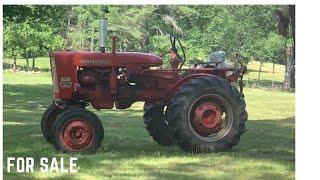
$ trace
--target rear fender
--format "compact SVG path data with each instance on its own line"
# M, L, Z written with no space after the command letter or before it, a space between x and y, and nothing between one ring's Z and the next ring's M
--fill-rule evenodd
M168 97L172 97L179 89L181 86L187 82L188 82L193 79L196 78L203 77L207 77L218 78L220 77L210 74L203 73L199 73L197 74L193 74L186 76L182 78L173 85L170 90L169 93Z

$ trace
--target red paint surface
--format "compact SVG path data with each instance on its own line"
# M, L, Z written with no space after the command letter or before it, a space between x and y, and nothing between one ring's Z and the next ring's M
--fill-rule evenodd
M82 120L78 119L72 121L65 126L62 132L60 137L61 137L64 144L69 148L75 150L83 149L89 146L92 142L94 134L93 133L93 127L88 123Z
M151 54L132 52L115 52L111 53L93 52L61 52L53 52L49 55L54 59L56 70L58 87L58 91L53 92L56 100L73 101L75 97L82 98L84 101L89 102L97 109L109 109L114 107L115 102L118 108L126 108L136 101L159 102L168 102L171 98L183 84L195 78L209 76L213 78L224 76L226 71L232 69L195 68L178 70L176 69L149 69L153 67L161 66L163 63L160 57ZM60 86L61 80L70 79L70 83L66 82L61 83L68 86Z
M207 136L213 133L215 133L219 131L221 126L223 110L222 112L221 108L214 103L210 101L205 101L197 106L194 111L194 117L192 121L192 123L195 129L199 134L203 136Z

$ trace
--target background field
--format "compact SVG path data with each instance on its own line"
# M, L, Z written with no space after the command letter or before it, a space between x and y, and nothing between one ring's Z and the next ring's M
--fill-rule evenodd
M43 112L52 99L51 88L51 77L49 72L14 72L5 69L4 76L4 105L3 109L4 115L4 179L58 178L63 179L75 178L80 179L103 179L107 178L124 179L130 178L149 179L193 179L197 178L202 179L294 179L295 165L295 94L278 89L254 88L245 88L247 108L249 114L248 131L241 138L240 144L234 147L231 152L226 152L211 154L189 154L182 151L177 147L165 148L158 145L151 139L144 128L142 117L142 103L135 103L133 107L127 110L108 110L98 111L91 109L99 116L103 123L105 132L105 138L101 148L98 153L91 155L74 155L57 153L52 145L48 144L42 136L39 123ZM69 157L74 156L78 157L79 172L75 174L61 173L40 173L38 162L35 168L36 172L32 174L7 173L6 160L8 156L21 157L34 157L36 163L42 157ZM269 83L273 78L271 64L264 64L261 78ZM251 72L244 78L251 81L257 78L258 62L253 62L248 65ZM276 68L275 79L277 83L282 83L284 67L278 64ZM47 60L43 58L43 68L48 67Z
M247 87L260 87L269 88L272 86L272 82L274 82L274 88L281 88L284 80L284 75L285 67L282 65L275 64L274 75L273 72L273 64L271 63L263 63L262 65L260 78L261 78L259 82L258 83L259 70L260 62L256 61L250 61L248 64L248 71L250 72L245 75L244 80L246 83ZM49 72L50 70L49 58L47 57L40 57L35 59L35 72L40 71L45 72ZM22 71L26 71L28 70L26 60L24 59L17 59L16 64L17 62L17 70ZM4 68L7 69L12 69L13 65L13 59L4 59ZM29 70L33 70L31 68L32 61L30 60L29 60ZM234 60L230 60L231 63Z

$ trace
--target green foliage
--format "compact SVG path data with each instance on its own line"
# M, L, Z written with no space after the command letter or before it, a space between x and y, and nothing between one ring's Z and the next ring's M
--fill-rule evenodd
M66 7L48 6L28 6L30 5L22 6L11 5L9 6L4 6L4 53L5 57L21 57L28 58L42 56L47 55L48 51L53 50L64 49L64 39L60 33L61 29L61 21L54 18L59 18L63 13L62 9L66 9Z
M285 45L284 47L285 38L278 34L273 33L269 33L267 37L262 38L255 42L254 46L257 51L254 52L254 58L259 61L267 62L271 62L280 64L284 64L285 54Z
M108 17L108 34L120 36L118 47L120 51L129 51L152 52L159 55L170 48L168 38L169 34L174 34L181 39L186 49L187 65L197 60L206 60L211 51L220 50L226 51L228 59L233 59L238 52L246 62L253 59L265 62L274 62L283 63L284 57L284 39L277 34L277 17L275 12L281 6L240 6L233 5L213 6L195 6L191 5L183 6L164 5L122 6L105 6L89 5L67 6L8 5L4 7L4 52L6 57L21 56L43 56L50 50L64 49L79 50L98 50L98 35L99 17ZM167 64L168 58L164 56L165 64ZM111 44L109 39L108 50Z

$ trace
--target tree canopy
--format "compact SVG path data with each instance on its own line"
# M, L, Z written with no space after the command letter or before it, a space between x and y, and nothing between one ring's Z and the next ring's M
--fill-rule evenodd
M191 62L195 59L206 59L212 50L223 50L227 52L228 58L233 58L237 52L247 61L253 59L265 62L284 63L285 38L277 33L277 11L281 7L272 5L258 6L240 5L198 6L190 5L182 6L166 5L120 6L108 5L110 6L87 5L70 6L52 5L4 5L4 53L5 57L45 56L49 51L66 49L75 50L98 50L98 25L99 17L106 17L108 21L108 34L116 35L120 37L118 45L120 51L130 51L151 52L159 55L170 48L169 44L168 35L173 34L180 38L185 47L188 61Z

